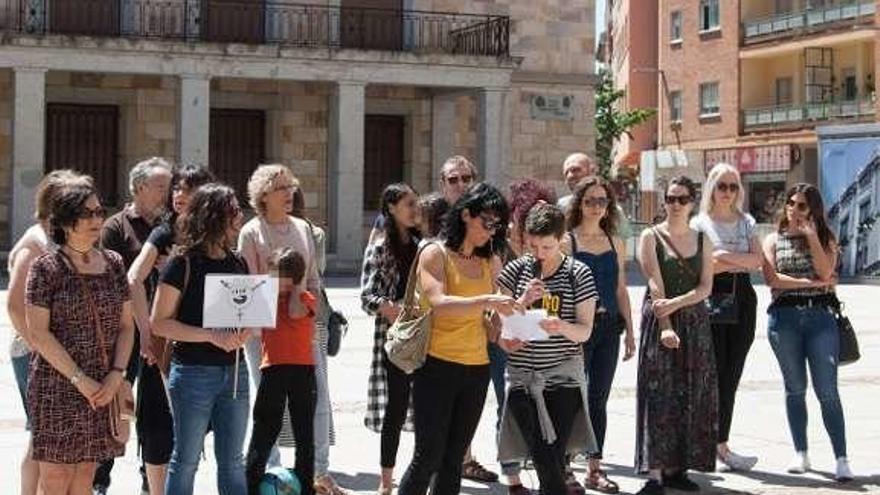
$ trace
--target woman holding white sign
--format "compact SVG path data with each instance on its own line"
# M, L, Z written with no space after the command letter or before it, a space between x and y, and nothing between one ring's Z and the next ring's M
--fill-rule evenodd
M549 337L526 342L507 338L503 332L499 345L509 353L507 370L508 388L499 441L499 458L503 461L522 461L531 457L538 474L542 493L567 493L566 472L566 454L596 451L596 444L588 413L587 388L581 344L589 338L592 328L597 295L590 267L559 251L565 228L565 217L555 205L539 204L531 209L525 223L525 237L530 253L508 263L500 273L498 280L502 293L514 296L523 307L535 307L544 313L538 325Z
M190 198L182 224L183 252L170 260L161 275L155 298L150 325L156 334L173 341L169 388L174 424L174 446L164 493L178 495L190 495L209 423L213 425L218 487L225 494L247 495L243 450L249 412L249 392L246 365L236 366L241 357L241 348L250 335L248 331L228 331L203 327L203 313L206 276L210 274L248 274L247 266L244 260L232 251L242 222L242 213L232 189L225 185L213 183L200 187Z

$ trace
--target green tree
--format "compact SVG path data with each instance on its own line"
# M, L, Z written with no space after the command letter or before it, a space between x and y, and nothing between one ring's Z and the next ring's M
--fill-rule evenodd
M599 71L599 83L596 88L595 97L596 156L601 176L609 178L612 165L612 150L614 143L624 135L632 138L630 130L652 118L656 114L656 109L635 109L628 111L620 111L615 104L625 96L625 91L615 89L611 75L605 68Z

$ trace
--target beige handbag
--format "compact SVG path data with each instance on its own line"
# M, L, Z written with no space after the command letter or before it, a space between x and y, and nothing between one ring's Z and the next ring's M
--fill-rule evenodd
M429 242L419 248L409 272L402 310L395 322L389 327L384 348L390 361L397 367L409 375L424 364L430 339L432 323L432 309L422 309L416 296L416 288L418 284L418 264L421 253L428 246L435 243Z

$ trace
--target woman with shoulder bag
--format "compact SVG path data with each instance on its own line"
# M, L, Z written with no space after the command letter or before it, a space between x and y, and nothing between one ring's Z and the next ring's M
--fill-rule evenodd
M368 428L381 434L381 475L378 493L382 495L390 495L393 487L393 474L401 432L409 415L412 378L390 361L384 349L388 328L400 314L411 267L418 249L419 238L417 229L417 194L409 185L399 183L386 186L381 198L381 209L384 220L382 231L365 251L361 279L361 301L363 310L375 318L373 353L368 391L367 412L364 421Z
M46 494L81 495L91 493L92 482L98 463L124 454L128 431L120 407L125 405L127 415L133 412L133 397L121 397L132 404L120 404L117 395L124 386L124 375L134 340L134 323L123 261L116 252L95 249L106 213L92 184L80 183L61 188L52 199L50 222L50 239L59 247L37 259L31 267L26 288L26 339L38 354L32 361L28 389L28 409L31 415L33 459L39 462L40 489Z
M424 495L431 484L434 495L454 495L460 492L463 458L474 433L483 409L490 374L486 330L483 324L484 310L494 310L507 315L521 307L509 296L498 295L494 280L500 270L500 261L493 255L492 243L503 241L508 220L508 206L498 190L486 183L477 183L461 196L447 214L445 226L439 242L426 246L416 262L422 307L431 307L432 321L426 363L414 373L412 393L415 416L415 450L413 459L399 486L399 495Z
M680 176L670 180L664 197L666 220L642 232L639 248L639 262L649 284L643 304L637 385L637 430L635 468L637 473L650 475L638 495L655 495L664 493L666 488L697 492L701 488L687 476L687 470L714 471L717 434L717 382L708 311L704 302L712 287L712 243L688 225L696 194L696 186L688 177Z
M814 185L800 183L786 191L784 210L775 233L768 235L764 242L764 275L772 293L772 301L768 310L768 337L782 373L786 392L786 411L796 454L788 468L788 473L803 474L811 468L807 450L807 411L805 398L808 364L814 389L820 404L825 427L831 441L836 461L835 479L842 482L854 479L847 456L844 414L838 391L839 330L834 315L837 299L834 293L838 252L837 242L827 223L821 195Z
M711 169L704 184L699 214L691 220L691 227L705 234L713 243L713 290L708 300L718 378L719 420L719 435L717 445L717 460L730 470L749 471L758 462L758 457L741 455L732 451L728 445L736 394L747 356L755 336L757 298L750 279L750 272L760 270L762 256L754 218L742 210L744 191L738 170L729 164L719 163Z

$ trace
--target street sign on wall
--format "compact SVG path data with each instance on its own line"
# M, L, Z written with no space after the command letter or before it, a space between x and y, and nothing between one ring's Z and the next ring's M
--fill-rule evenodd
M573 115L574 97L570 95L557 95L535 94L530 97L530 117L537 120L554 120L569 121L573 119Z

